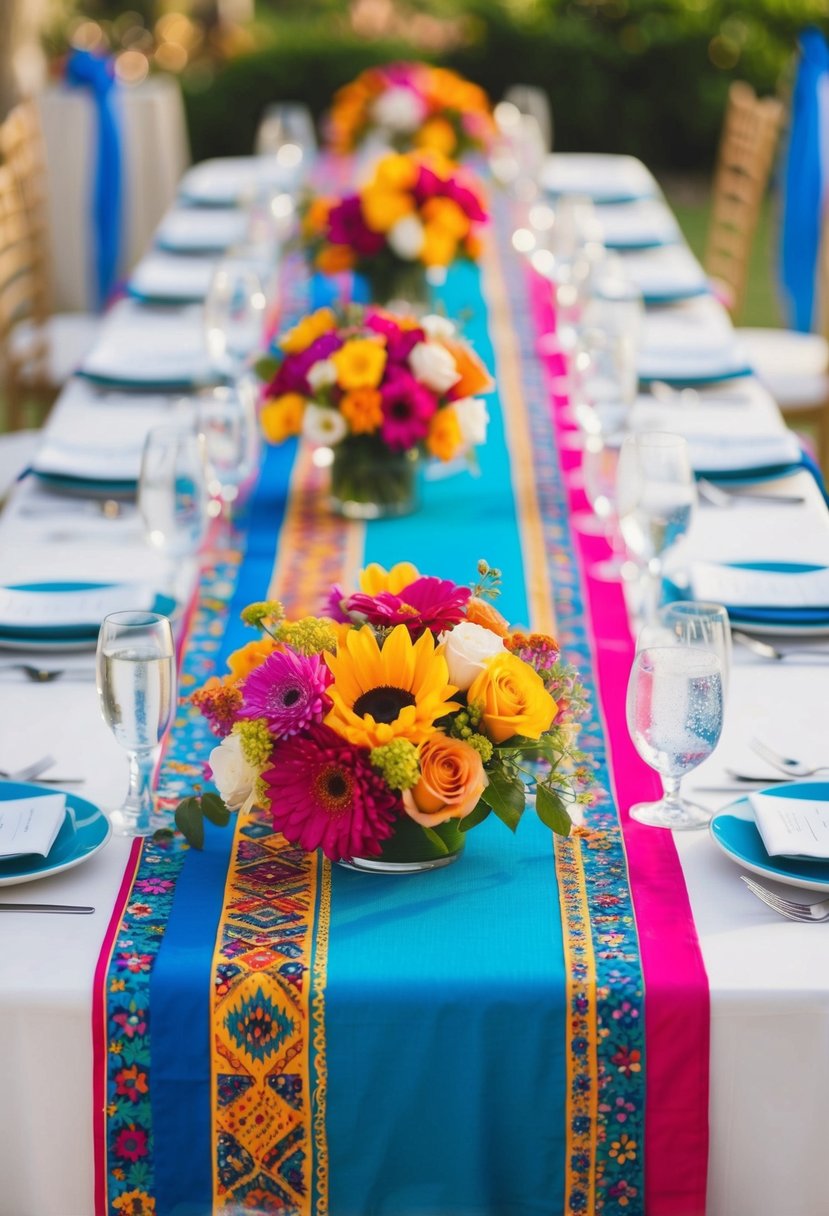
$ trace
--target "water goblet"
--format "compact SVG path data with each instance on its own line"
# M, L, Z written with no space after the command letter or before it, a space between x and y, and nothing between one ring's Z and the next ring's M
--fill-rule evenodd
M727 609L722 605L709 602L680 600L664 605L659 614L659 624L675 643L693 646L713 651L721 662L724 697L727 693L732 657L732 639Z
M245 361L261 340L267 301L257 269L248 257L230 256L219 260L213 274L204 303L204 323L208 351L212 364L218 372L236 378L241 375Z
M622 435L597 433L587 436L582 455L582 473L585 492L594 514L575 517L574 522L578 530L588 535L604 536L610 545L611 557L589 566L588 574L595 579L613 582L629 578L635 568L627 559L620 530L617 506L617 471Z
M622 534L629 552L639 560L645 576L644 618L649 621L655 620L661 595L665 556L689 529L696 500L696 488L686 440L680 436L664 432L642 432L624 437L620 452L617 473L617 506Z
M207 466L208 490L211 497L208 513L213 516L230 516L233 503L238 499L241 487L253 472L258 455L258 432L253 388L248 380L244 379L230 385L218 386L200 393L196 403L196 423L200 434L204 436Z
M630 808L631 818L649 826L686 830L705 826L711 817L705 810L680 799L681 776L696 767L712 753L720 737L723 719L722 669L718 656L711 651L691 646L673 645L646 647L636 655L629 679L626 708L628 729L638 753L662 778L664 797L656 802L636 804Z
M166 822L153 813L152 778L156 751L173 719L176 703L176 666L172 628L168 617L145 611L122 611L108 615L101 624L97 646L96 681L102 716L118 742L129 753L129 788L123 804L108 814L115 834L129 836L147 836Z
M207 480L206 445L204 437L191 428L164 426L151 429L147 434L142 457L138 488L138 508L144 523L147 540L151 547L169 557L171 565L170 578L174 582L178 569L178 559L195 553L204 540L207 526L209 497Z

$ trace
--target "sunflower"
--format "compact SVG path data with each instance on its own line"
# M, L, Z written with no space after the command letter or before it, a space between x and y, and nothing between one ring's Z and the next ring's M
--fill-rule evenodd
M396 738L404 738L417 745L433 734L438 719L461 707L450 699L456 688L448 682L448 664L428 631L413 643L405 625L396 625L381 648L371 628L367 626L349 633L335 656L325 656L334 678L327 691L333 705L325 720L326 724L355 746L370 748L381 746Z

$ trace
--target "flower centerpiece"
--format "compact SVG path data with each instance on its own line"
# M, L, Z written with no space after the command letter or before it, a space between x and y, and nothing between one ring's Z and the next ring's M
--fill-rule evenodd
M400 300L409 304L426 304L428 296L427 270L447 267L458 259L477 260L481 251L477 228L488 220L478 180L442 156L412 153L386 155L378 161L368 181L359 189L341 198L317 197L310 202L303 217L301 237L313 267L327 276L353 270L367 281L372 301L381 305Z
M471 458L475 445L485 442L488 417L485 402L477 395L491 391L492 383L484 365L448 319L433 314L419 320L378 310L352 308L341 315L326 307L310 314L278 339L271 353L259 361L256 368L266 383L260 421L266 438L276 444L299 432L312 443L332 449L332 508L354 519L406 514L416 506L416 463L422 452L445 462L464 455Z
M537 814L553 831L567 834L572 826L567 803L589 800L589 771L574 747L575 727L585 705L576 671L562 662L553 637L513 630L491 602L501 574L481 561L474 588L420 573L404 561L388 571L374 564L363 571L355 594L332 587L324 616L287 621L278 602L254 604L242 616L264 635L230 657L230 675L213 678L192 697L221 739L208 762L218 792L184 799L177 811L177 825L198 845L204 813L215 822L227 822L229 812L268 807L275 827L292 843L361 869L429 869L455 859L464 847L465 833L493 813L515 830L533 787Z
M363 72L336 93L330 116L330 138L335 151L348 154L374 136L400 151L416 148L433 150L457 159L470 152L486 152L494 141L495 129L490 102L484 90L452 70L417 62L395 62Z

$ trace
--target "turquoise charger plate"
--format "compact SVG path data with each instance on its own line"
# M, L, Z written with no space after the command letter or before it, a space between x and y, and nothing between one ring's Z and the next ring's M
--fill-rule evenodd
M753 369L747 364L737 366L726 369L714 369L702 374L696 375L692 374L672 375L669 370L667 374L639 376L639 382L640 388L646 389L655 382L667 384L672 387L679 389L683 387L702 387L749 377L753 375Z
M795 608L725 604L732 626L743 627L753 633L771 636L799 635L829 636L829 605L812 608ZM813 564L777 561L747 561L743 562L722 563L734 568L792 575L812 573L822 570L823 566ZM689 588L666 578L663 582L663 594L665 602L693 598Z
M111 480L82 478L64 474L48 473L34 469L32 474L47 487L64 494L95 498L134 499L137 494L137 479L115 479Z
M50 648L58 649L68 643L95 645L100 627L100 621L91 621L68 625L0 626L0 646L11 645L41 648L45 643ZM34 593L52 594L70 591L90 591L99 590L115 585L107 582L39 582L24 584L6 584L7 589ZM157 593L149 610L169 617L177 607L175 599L165 594Z
M784 884L822 892L829 892L829 862L785 857L770 857L766 851L756 825L748 797L744 796L719 812L712 819L709 826L710 836L724 853L748 871ZM829 781L805 781L775 786L761 791L764 795L794 798L829 800Z
M111 835L111 825L99 807L73 793L65 792L66 810L64 822L47 857L31 854L0 861L0 886L8 886L33 881L63 872L86 861L102 849ZM0 782L0 809L5 801L42 796L55 792L33 784L13 782Z

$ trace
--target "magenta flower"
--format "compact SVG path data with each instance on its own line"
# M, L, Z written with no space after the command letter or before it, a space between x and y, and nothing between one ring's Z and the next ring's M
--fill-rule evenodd
M385 235L373 232L366 224L363 216L360 196L355 194L345 197L330 210L328 218L328 239L333 244L350 246L359 257L373 257L384 248L386 241Z
M473 190L456 179L452 179L445 183L444 194L456 203L472 222L482 223L487 220L487 216L478 197Z
M310 395L310 387L307 380L307 375L311 367L318 361L328 358L343 345L343 339L334 331L329 331L318 338L304 351L297 354L287 355L279 369L268 385L265 395L269 397L276 397L286 393L296 392L306 396Z
M346 623L350 620L344 608L344 602L348 599L344 590L340 584L332 584L323 606L322 615L338 623Z
M425 576L416 580L396 595L385 591L373 597L359 592L348 598L348 610L359 613L371 625L387 627L404 624L413 638L417 638L428 629L436 635L451 628L465 618L467 604L471 594L470 589L432 576Z
M383 420L381 427L381 436L385 444L393 450L404 451L415 446L426 436L430 419L437 409L437 400L434 394L414 378L410 373L395 369L381 389Z
M274 652L245 678L241 684L243 703L240 718L264 718L276 738L285 738L299 733L313 723L321 721L331 704L325 690L332 679L331 674L320 655L304 656L289 650Z
M331 729L323 725L312 725L306 734L281 741L274 750L273 765L262 773L272 810L274 827L290 842L308 851L321 847L326 856L334 861L359 856L379 856L383 841L389 837L402 810L398 794L389 787L369 761L369 753L348 743Z

